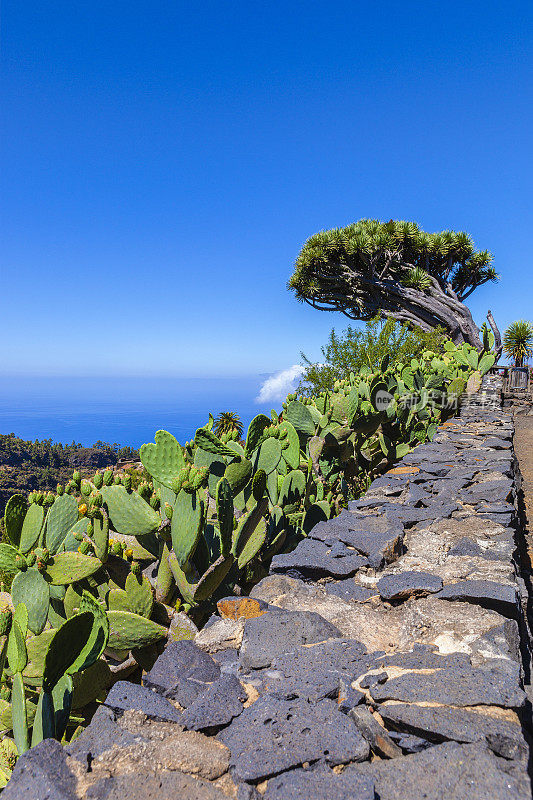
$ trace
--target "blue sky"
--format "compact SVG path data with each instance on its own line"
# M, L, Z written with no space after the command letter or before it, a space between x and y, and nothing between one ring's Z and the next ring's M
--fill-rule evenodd
M313 232L367 217L412 219L428 230L451 228L469 230L479 247L493 251L501 285L483 287L470 300L479 323L490 306L502 328L517 317L532 318L533 274L531 267L533 101L533 5L529 2L312 2L114 0L85 2L4 0L3 15L2 279L0 356L5 373L215 375L275 372L298 362L300 350L315 358L332 325L342 329L348 320L299 305L285 287L300 246Z

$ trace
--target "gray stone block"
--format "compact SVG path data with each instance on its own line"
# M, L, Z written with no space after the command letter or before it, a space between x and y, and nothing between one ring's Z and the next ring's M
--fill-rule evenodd
M256 701L216 737L231 750L230 764L237 779L254 782L282 772L305 762L318 762L334 765L365 759L369 753L369 745L350 720L338 710L335 702L325 699L313 705L304 700L282 701L267 696Z
M470 743L498 736L502 747L507 746L507 752L525 753L527 749L520 724L511 722L495 713L481 709L477 710L440 706L425 707L414 704L396 704L392 703L380 707L379 712L385 722L389 727L425 738L433 742L454 741L461 743Z
M419 596L437 592L442 588L442 580L438 577L426 572L405 571L385 576L378 581L377 588L382 599L388 601L405 600L413 596Z
M330 594L340 597L345 600L350 600L354 602L365 602L371 597L377 595L377 590L369 589L365 587L359 586L355 583L353 579L349 578L344 580L333 581L323 584L323 588Z
M67 753L81 762L90 766L92 760L96 758L106 751L115 746L126 747L142 742L143 736L131 733L117 723L117 714L111 709L103 705L98 708L89 725L74 741L65 748Z
M338 541L329 545L311 538L307 538L300 542L293 552L286 554L276 555L272 560L270 573L285 573L297 578L310 579L317 579L323 577L345 578L355 574L359 568L368 564L368 559Z
M373 779L362 776L337 774L327 767L322 767L318 769L297 769L286 772L269 780L264 796L265 800L333 800L374 800L375 796Z
M45 739L35 747L28 751L18 759L7 787L2 792L2 797L6 800L78 800L77 781L67 765L67 753L60 743L52 739Z
M341 637L340 631L318 614L314 612L301 612L272 609L259 617L247 620L245 624L242 646L240 652L240 661L243 669L258 668L269 666L275 657L294 649L302 644L311 644L333 638Z
M207 685L220 677L220 667L213 659L190 640L184 640L176 642L169 642L163 653L157 660L153 667L143 678L143 684L165 696L175 700L183 707L187 707L202 693L207 689Z
M493 581L483 580L464 580L451 584L447 584L436 596L440 599L473 603L488 609L496 611L504 616L517 619L520 609L517 587L509 584L501 584Z
M217 728L228 724L231 720L242 712L243 704L247 697L246 693L239 681L234 675L222 675L219 679L210 685L208 689L193 702L184 712L182 722L186 729L201 731L208 729Z
M348 766L344 772L371 777L375 782L376 795L382 800L531 800L531 791L527 773L513 763L494 755L487 745L480 743L463 745L446 743L400 759Z
M132 709L142 712L147 718L159 721L181 723L181 712L168 700L147 687L125 681L119 681L110 690L105 701L104 705L119 713Z
M463 667L438 669L428 674L409 672L388 680L384 683L372 686L371 694L375 701L396 700L407 702L435 702L440 704L460 706L487 705L495 705L512 708L521 708L525 701L525 694L520 687L520 676L516 665L509 664L502 668L499 664L488 668Z

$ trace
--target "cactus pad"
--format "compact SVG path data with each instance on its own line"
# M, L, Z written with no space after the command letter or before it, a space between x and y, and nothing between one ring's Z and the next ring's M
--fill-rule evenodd
M129 650L157 642L167 636L167 629L150 620L136 614L124 611L108 611L107 615L109 622L109 647L116 650Z
M25 498L21 494L16 494L11 497L6 504L4 516L5 525L5 529L9 540L14 547L19 547L22 529L24 521L28 508L28 504Z
M158 513L135 492L128 492L124 486L114 485L112 486L103 486L101 490L114 529L121 534L142 536L157 530L162 522Z
M39 571L34 568L30 568L25 571L17 573L13 580L11 590L13 604L24 603L28 612L28 627L30 631L37 635L41 633L45 626L48 614L50 595L50 587Z
M36 543L40 535L43 524L45 513L43 506L31 503L26 514L22 528L19 546L22 553L28 552Z
M68 532L78 520L78 506L75 498L71 495L64 494L56 499L48 513L46 521L45 542L47 547L52 555L58 552Z
M143 464L149 474L155 478L166 487L171 488L172 480L177 477L179 471L185 464L181 448L174 436L165 430L158 430L155 435L155 443L143 444L140 449L140 457Z
M204 501L200 492L189 493L182 490L176 500L171 526L172 543L174 552L181 567L185 564L193 554L199 539L204 522L205 506Z
M64 552L58 554L52 558L46 567L46 574L49 580L53 585L70 584L88 577L94 574L102 566L100 560L91 556L75 552Z

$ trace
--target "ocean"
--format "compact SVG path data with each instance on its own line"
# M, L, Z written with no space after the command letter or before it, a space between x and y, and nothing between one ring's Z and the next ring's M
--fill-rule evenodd
M267 375L249 375L234 377L170 378L166 377L134 378L39 377L5 376L0 379L0 434L12 433L28 440L47 439L68 444L75 442L88 446L100 441L138 448L144 442L153 441L155 430L168 429L182 443L192 438L197 428L207 423L210 410L215 416L222 411L233 411L239 414L246 429L251 419L261 411L269 416L271 407L281 410L281 400L259 405L254 401Z

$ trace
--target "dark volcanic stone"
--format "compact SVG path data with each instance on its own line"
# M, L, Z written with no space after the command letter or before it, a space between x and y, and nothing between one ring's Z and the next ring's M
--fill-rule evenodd
M472 710L442 706L427 707L403 703L401 704L390 704L380 707L380 713L386 724L402 731L420 736L435 742L440 742L448 740L463 743L479 741L489 736L499 736L501 742L513 743L518 753L520 743L525 752L526 747L520 724L498 718L498 716Z
M442 580L438 577L426 572L407 571L400 573L387 575L380 579L377 584L377 588L382 599L387 601L396 600L404 600L412 596L417 596L437 592L442 588Z
M338 696L340 678L345 678L349 684L353 677L365 671L373 660L373 655L367 655L364 646L356 640L341 640L337 639L309 646L299 646L292 651L277 657L272 663L272 668L264 674L263 683L265 692L281 699L304 698L316 701L324 698ZM350 698L361 697L361 693L350 692Z
M333 638L341 638L341 633L337 628L315 612L303 612L272 609L260 617L246 620L240 655L241 666L245 669L267 667L275 657L294 649L300 644L311 644Z
M199 731L228 724L231 720L242 712L243 704L247 697L246 692L236 677L232 675L224 675L215 682L187 708L183 715L183 724L186 728Z
M67 753L60 743L52 739L45 739L18 759L7 787L2 792L2 797L6 800L77 800L79 796L76 789L76 779L67 766Z
M366 705L362 705L351 709L348 715L363 736L368 742L373 752L385 758L397 758L403 755L402 751L392 740L385 729L381 726Z
M446 743L403 758L366 764L348 765L344 774L354 773L374 778L377 798L383 800L531 800L531 792L527 772L519 766L494 755L484 743L461 745L454 743Z
M408 702L436 702L441 704L458 706L487 705L499 705L504 707L519 708L525 703L525 695L520 686L519 666L506 661L504 668L498 663L501 659L494 659L494 665L489 668L481 668L464 667L437 669L428 675L410 672L388 680L383 684L372 686L371 694L376 701L393 700Z
M264 696L247 709L216 737L230 748L231 754L230 764L239 780L256 781L300 765L306 761L313 762L317 761L333 765L362 760L369 755L369 746L350 720L339 711L334 701L326 700L311 704L304 700L284 701Z
M117 716L112 709L102 705L97 710L93 717L89 726L69 745L64 750L78 760L88 764L95 758L115 746L124 747L136 744L142 741L142 737L133 734L117 723Z
M507 501L513 494L513 481L508 479L484 481L475 484L469 488L464 490L461 495L463 502L474 505L483 501L491 503Z
M207 688L207 684L217 679L220 674L220 667L211 657L189 640L182 640L177 642L169 642L163 653L157 660L153 667L143 678L144 685L154 689L165 696L178 701L182 707L187 707Z
M452 513L458 509L457 503L443 503L435 502L426 507L419 508L406 506L399 508L398 512L398 516L401 522L405 525L410 525L428 520L435 521L448 518Z
M313 528L310 533L310 538L322 541L329 545L338 540L352 547L362 555L367 557L371 566L378 569L385 563L391 563L401 554L403 539L403 526L395 515L400 506L395 505L393 514L384 514L377 516L360 516L349 511L344 511L335 519L320 523Z
M329 576L339 578L348 577L355 574L360 567L368 564L368 560L338 541L334 542L329 546L322 542L306 537L291 553L278 555L273 558L270 569L271 573L285 573L295 577L306 579L316 579Z
M484 580L463 580L455 583L446 585L436 596L440 599L468 602L479 605L485 608L496 611L504 616L517 618L519 611L519 600L516 586Z
M165 698L146 687L125 681L118 681L111 689L105 701L104 705L120 713L130 709L138 710L151 720L180 723L181 719L181 712L177 709Z
M373 590L359 586L350 578L345 580L333 581L323 584L323 587L327 593L335 595L345 600L350 600L356 602L364 602L377 594L377 590Z
M100 780L91 787L85 796L86 800L141 800L211 800L227 800L227 795L216 788L209 782L178 771L165 771L158 773L129 772L125 774L120 774Z
M448 556L458 556L481 557L490 560L510 560L512 553L512 545L510 553L502 553L499 551L495 551L491 548L483 549L477 543L468 537L464 537L457 542L448 552Z
M327 767L321 767L317 769L301 769L291 770L269 780L266 792L264 796L265 800L309 800L375 800L374 785L372 779L362 776L337 774Z
M388 675L385 671L380 673L372 673L366 676L360 681L360 685L363 689L366 688L370 688L375 685L384 683L387 681Z
M404 754L412 754L420 752L428 747L432 746L432 743L421 737L390 730L389 734L391 738L402 750Z

